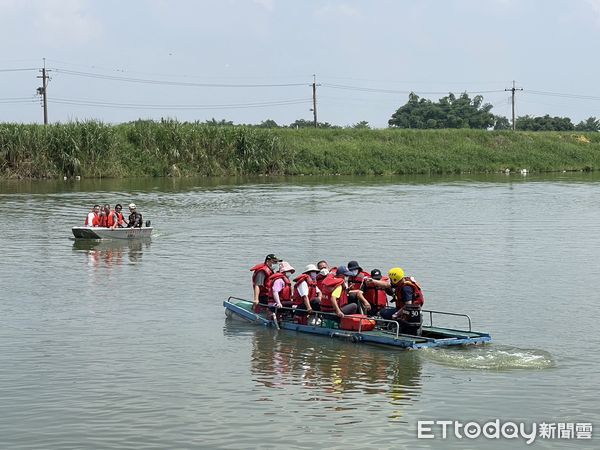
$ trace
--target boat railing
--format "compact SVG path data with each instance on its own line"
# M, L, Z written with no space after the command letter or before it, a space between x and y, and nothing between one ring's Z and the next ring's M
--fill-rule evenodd
M472 330L472 322L470 316L466 314L446 312L442 311L428 310L423 309L421 313L428 313L429 317L429 325L427 326L433 327L433 318L434 314L439 315L452 316L463 317L467 319L468 323L468 331L471 332Z

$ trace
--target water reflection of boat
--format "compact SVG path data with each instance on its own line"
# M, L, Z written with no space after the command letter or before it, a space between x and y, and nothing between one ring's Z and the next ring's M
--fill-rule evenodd
M329 320L333 314L321 313L316 313L319 317L318 323L312 325L297 323L293 317L284 318L276 324L269 318L265 312L257 313L252 310L252 303L247 300L234 297L230 297L222 303L226 310L226 315L257 324L268 326L276 326L281 329L321 335L350 340L354 342L362 342L403 349L413 349L487 343L491 341L490 334L472 331L471 326L471 320L468 315L436 311L423 310L424 314L429 315L430 324L422 327L422 334L418 336L400 333L400 330L396 322L381 319L371 318L367 322L373 323L374 329L362 329L363 320L359 321L358 330L339 329L336 321ZM433 326L433 317L438 319L445 316L456 317L462 317L468 320L468 329L456 329Z
M127 240L149 238L152 233L153 227L131 228L117 228L93 227L94 228L86 227L73 227L72 230L73 234L76 239L99 239L122 240Z
M150 238L141 238L130 240L109 240L75 239L73 243L73 250L77 252L82 252L87 253L90 264L94 266L98 265L102 262L109 266L122 264L124 254L126 253L130 262L135 263L141 260L144 249L149 247L152 242Z
M390 418L397 418L403 416L404 406L414 401L420 392L421 386L421 359L418 352L409 352L397 353L388 349L374 348L368 349L362 346L351 345L337 340L324 341L314 336L298 334L294 336L265 328L252 328L252 342L251 369L254 381L268 388L285 389L298 386L308 394L307 401L332 401L331 408L341 407L335 400L351 397L359 398L364 395L377 395L387 397L389 403L394 407L389 412ZM229 319L226 323L226 332L231 335L236 333L245 334L249 329L248 325ZM350 402L343 407L350 409L354 409L351 405L369 404L369 400L362 402Z

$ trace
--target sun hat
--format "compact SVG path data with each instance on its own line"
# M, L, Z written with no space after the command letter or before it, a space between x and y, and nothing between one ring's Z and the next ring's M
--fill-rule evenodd
M319 269L315 266L317 265L312 264L308 264L304 269L302 273L317 272L319 272Z
M280 264L279 272L282 273L289 272L294 273L295 271L295 270L289 263L285 261L281 261Z

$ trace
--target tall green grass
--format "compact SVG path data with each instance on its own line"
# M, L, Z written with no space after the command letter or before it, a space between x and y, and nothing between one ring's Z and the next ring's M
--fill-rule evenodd
M207 176L258 174L284 175L307 174L391 174L493 172L526 168L530 171L597 170L600 166L600 133L548 132L494 132L474 130L419 130L297 129L267 129L239 126L209 126L199 123L184 123L173 120L143 121L114 125L93 121L48 125L0 124L0 178L43 178L80 175L87 177L174 176L202 175Z

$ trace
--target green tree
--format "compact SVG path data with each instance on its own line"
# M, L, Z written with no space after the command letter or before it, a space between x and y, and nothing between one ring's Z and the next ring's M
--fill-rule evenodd
M600 121L594 117L589 117L586 121L582 121L578 123L575 127L575 130L579 131L583 131L596 132L600 131Z
M274 120L268 119L263 121L256 127L263 128L279 128L279 126Z
M517 130L532 131L570 131L575 129L575 128L569 117L552 117L548 115L538 117L526 115L526 116L517 117L515 126Z
M360 121L351 126L351 128L356 129L370 129L371 127L369 125L368 121Z
M512 128L511 123L510 123L509 119L503 116L495 116L494 130L508 130Z

